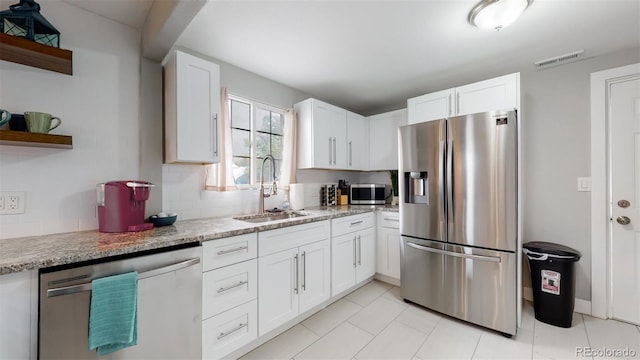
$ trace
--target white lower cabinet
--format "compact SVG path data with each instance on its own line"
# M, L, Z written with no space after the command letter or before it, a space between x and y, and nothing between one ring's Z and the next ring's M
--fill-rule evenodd
M326 300L330 297L330 242L327 238L327 240L306 245L299 248L299 255L301 260L299 273L301 278L299 282L300 283L299 298L299 312L303 313Z
M203 339L202 348L202 355L203 359L220 359L257 338L257 299L241 305L240 305L204 321L202 335Z
M399 280L400 280L401 246L401 240L399 228L399 214L396 212L378 212L377 242L377 264L376 269L377 273Z
M257 305L258 273L257 252L257 234L253 233L205 242L203 246L203 293L202 312L203 316L202 331L202 359L220 359L258 338Z
M268 231L259 234L259 254L258 263L259 281L258 292L259 336L263 335L328 299L330 295L330 261L329 221L324 221ZM289 244L289 249L273 253L269 253L284 243Z
M37 359L37 354L38 282L37 271L33 270L0 275L0 359Z
M289 250L263 257L259 259L259 271L260 275L259 290L259 334L262 335L287 321L296 317L299 311L297 275L298 270L296 265L298 257L298 248L294 248Z
M203 318L206 319L232 308L237 305L253 300L257 297L257 259L247 261L203 273Z
M332 280L331 291L334 296L369 278L375 274L376 270L376 248L374 232L374 220L372 212L366 214L349 216L332 220L332 231L331 268Z

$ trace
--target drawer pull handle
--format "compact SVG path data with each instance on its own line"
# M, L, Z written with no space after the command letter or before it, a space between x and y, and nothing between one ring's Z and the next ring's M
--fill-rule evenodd
M351 222L350 225L353 226L358 225L364 222L361 220L359 221Z
M362 259L361 252L361 236L359 235L357 236L358 250L358 265L361 266L362 264L361 257Z
M384 218L385 221L394 221L399 222L399 219L395 218Z
M244 281L240 281L236 284L226 287L222 287L217 290L217 293L222 293L224 292L243 285L248 284L248 280L242 280Z
M217 255L222 255L239 251L248 249L248 246L245 245L240 247L227 250L221 250L217 252Z
M354 268L356 267L357 263L357 252L356 241L356 237L355 235L352 241L353 243L353 264Z
M233 329L226 332L221 332L217 337L218 341L219 340L231 334L244 328L248 326L248 323L240 323L237 327Z

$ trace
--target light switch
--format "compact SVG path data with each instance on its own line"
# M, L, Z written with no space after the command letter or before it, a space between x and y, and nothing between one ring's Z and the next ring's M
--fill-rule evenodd
M589 177L579 177L577 180L577 190L580 192L590 192L591 190L591 178Z

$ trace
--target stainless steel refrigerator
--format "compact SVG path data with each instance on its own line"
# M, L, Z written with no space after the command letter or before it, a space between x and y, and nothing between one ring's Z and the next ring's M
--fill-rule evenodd
M456 117L399 127L399 178L401 198L400 209L402 243L401 294L404 299L448 315L511 335L515 335L517 324L517 247L517 117L515 111L497 111Z

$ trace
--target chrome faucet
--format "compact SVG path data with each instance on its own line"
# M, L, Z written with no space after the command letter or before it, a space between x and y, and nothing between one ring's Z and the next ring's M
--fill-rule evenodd
M259 208L258 210L259 214L264 214L264 199L273 195L277 195L277 186L275 176L275 160L272 155L267 155L263 160L261 168L261 181L259 193ZM269 194L265 194L264 187L264 165L267 160L270 160L271 164L272 174L272 186L271 190Z

